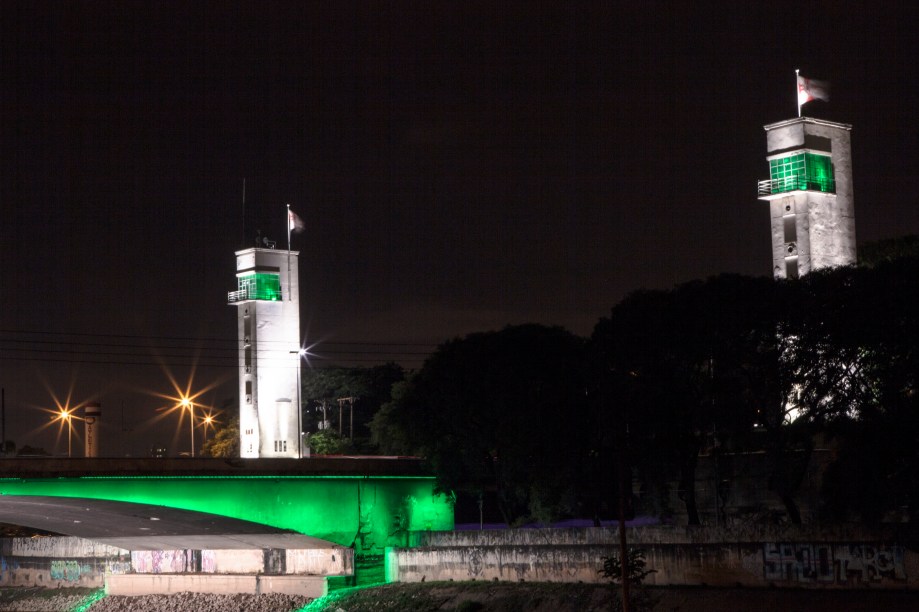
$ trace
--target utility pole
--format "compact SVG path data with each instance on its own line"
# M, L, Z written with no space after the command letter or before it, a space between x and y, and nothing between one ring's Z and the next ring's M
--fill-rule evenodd
M342 436L342 408L344 403L348 401L349 407L350 420L349 433L349 441L353 443L353 406L354 402L357 398L353 396L338 398L340 412L339 413L339 435Z

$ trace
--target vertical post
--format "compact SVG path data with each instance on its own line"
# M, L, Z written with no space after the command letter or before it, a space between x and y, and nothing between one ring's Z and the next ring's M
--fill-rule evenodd
M630 567L625 524L625 497L626 493L625 480L625 444L626 438L623 434L618 451L617 469L618 491L619 496L618 510L619 520L618 530L620 553L621 584L622 602L622 612L630 612L630 594L629 573Z
M302 459L303 455L302 451L303 443L302 418L301 393L301 368L302 356L299 349L297 352L297 424L298 452L298 458Z
M288 300L292 301L291 276L291 265L290 261L291 255L291 230L292 220L290 208L290 204L286 202L287 214L286 222L287 228L287 240L288 244L287 263L287 273L288 295Z
M190 426L190 432L191 454L192 459L195 457L194 434L194 423L193 408L194 404L190 402L189 404Z
M799 119L801 117L800 84L799 69L795 69L796 77L795 84L798 115Z
M478 495L478 504L480 523L480 531L482 531L484 526L483 517L483 493L481 488Z

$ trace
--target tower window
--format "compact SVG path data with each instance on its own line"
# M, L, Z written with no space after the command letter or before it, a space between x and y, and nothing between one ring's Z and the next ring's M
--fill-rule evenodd
M280 282L278 274L270 273L257 273L238 277L238 292L244 296L242 299L277 301L281 299Z
M836 189L834 171L831 156L807 152L799 152L786 157L770 160L770 178L772 182L772 193L779 193L796 190L808 190L829 193L835 193Z
M796 242L797 239L796 234L796 219L794 215L787 215L783 217L784 235L784 242L789 243Z
M798 259L797 255L792 257L785 257L786 273L786 278L791 279L796 279L799 277L798 264Z

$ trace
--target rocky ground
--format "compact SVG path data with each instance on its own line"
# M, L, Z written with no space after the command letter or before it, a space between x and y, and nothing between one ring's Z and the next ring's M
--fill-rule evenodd
M612 609L612 596L608 586L579 584L524 583L474 583L455 583L398 584L342 591L312 603L308 612L430 612L451 610L469 612L606 612ZM695 588L649 588L656 603L653 609L659 612L771 612L779 610L790 612L837 612L858 611L913 612L919 609L919 592L870 589L870 590ZM82 589L65 589L54 591L42 591L35 589L0 589L0 612L290 612L301 610L311 601L307 598L278 595L217 595L184 593L170 596L114 597L100 598L101 592Z
M101 591L91 591L84 589L62 589L51 591L43 591L35 589L3 589L0 595L0 612L213 612L290 612L302 608L312 600L305 597L273 594L259 595L223 595L184 593L169 596L153 595L134 597L111 596L103 598Z

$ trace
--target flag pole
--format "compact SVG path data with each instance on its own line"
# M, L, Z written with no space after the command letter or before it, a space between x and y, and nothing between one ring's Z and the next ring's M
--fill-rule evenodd
M286 202L287 214L286 222L287 226L287 235L288 249L287 260L288 300L292 301L291 284L291 265L290 261L291 253L291 217L290 204Z
M801 111L800 82L799 69L795 69L796 77L796 96L798 113L798 117L801 118Z

